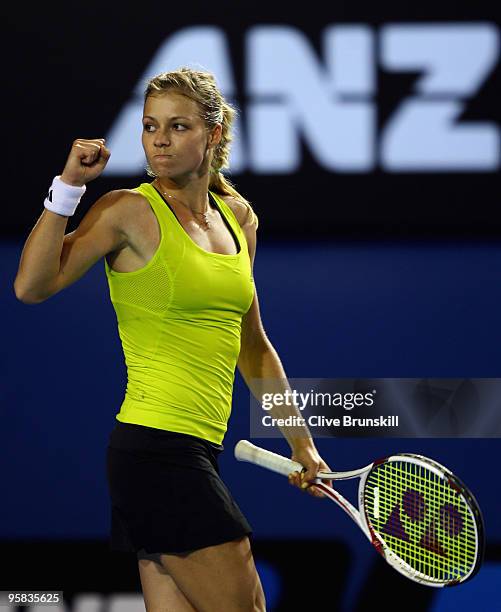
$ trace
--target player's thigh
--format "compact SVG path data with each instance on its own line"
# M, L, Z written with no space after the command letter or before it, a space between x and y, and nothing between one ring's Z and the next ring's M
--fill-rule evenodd
M257 573L248 537L245 537L218 545L207 547L184 554L161 554L161 561L166 570L173 578L175 582L198 612L265 612L264 595L259 577Z
M160 563L152 559L138 558L138 564L140 577L146 612L197 612L187 599L183 593L177 586L174 580Z

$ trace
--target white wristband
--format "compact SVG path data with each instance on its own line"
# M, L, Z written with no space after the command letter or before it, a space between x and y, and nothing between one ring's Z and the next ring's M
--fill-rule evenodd
M76 209L82 197L86 190L86 185L80 186L76 186L70 185L61 180L59 175L54 178L44 203L45 208L55 213L68 217L74 215Z

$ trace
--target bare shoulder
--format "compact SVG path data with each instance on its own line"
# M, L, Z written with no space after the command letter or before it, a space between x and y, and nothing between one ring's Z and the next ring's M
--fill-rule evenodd
M115 210L123 213L137 211L138 206L141 207L150 206L147 200L143 195L136 191L131 189L117 189L106 193L103 197L109 206L113 206Z
M230 208L235 216L241 227L247 229L255 225L257 228L257 218L251 207L245 202L238 198L227 195L220 196L223 200Z
M140 193L129 189L117 189L105 193L95 201L86 213L76 230L66 235L65 241L69 244L74 242L84 235L89 236L96 232L106 233L113 237L112 246L109 251L119 251L136 243L137 234L148 230L153 233L150 226L155 222L151 218L151 211L149 203Z
M130 189L116 189L108 192L102 196L98 202L101 208L105 209L116 225L125 232L132 222L138 219L138 215L149 210L150 206L147 200L142 194Z

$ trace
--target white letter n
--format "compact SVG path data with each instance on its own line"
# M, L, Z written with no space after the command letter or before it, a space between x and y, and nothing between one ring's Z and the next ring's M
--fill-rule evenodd
M251 98L247 118L251 169L260 173L290 173L300 166L300 135L304 140L317 160L325 169L361 172L374 168L374 149L375 111L370 97L374 90L373 34L368 27L359 25L328 27L324 33L325 68L320 65L309 42L301 32L289 26L260 26L250 29L247 40L247 93Z

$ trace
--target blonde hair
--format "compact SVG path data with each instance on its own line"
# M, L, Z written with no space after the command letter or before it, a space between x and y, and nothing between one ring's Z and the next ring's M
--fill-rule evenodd
M218 122L222 127L222 134L221 139L214 149L210 170L209 189L220 195L228 195L242 202L248 208L246 222L250 218L257 228L258 219L249 201L240 194L229 179L220 170L229 167L230 144L232 140L231 128L237 111L224 98L218 88L214 75L208 72L194 70L187 67L183 67L176 71L164 72L155 76L148 81L144 94L144 99L151 95L160 94L169 90L176 90L196 102L200 109L200 116L205 122L208 129L213 129ZM148 164L146 170L149 176L157 177Z

